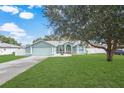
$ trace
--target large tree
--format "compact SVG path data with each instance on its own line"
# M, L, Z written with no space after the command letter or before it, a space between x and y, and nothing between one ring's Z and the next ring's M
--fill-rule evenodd
M72 40L79 40L84 41L91 45L92 46L99 48L101 48L105 50L107 55L107 61L112 61L112 58L114 53L116 49L123 47L122 45L124 44L124 6L44 6L44 15L48 18L50 22L50 26L51 26L54 28L55 34L59 35L63 37L65 36Z

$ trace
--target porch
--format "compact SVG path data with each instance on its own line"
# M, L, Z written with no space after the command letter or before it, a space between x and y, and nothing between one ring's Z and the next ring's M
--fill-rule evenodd
M65 45L58 45L56 49L56 53L59 54L63 55L64 54L72 54L73 49L72 51L72 45L68 44L63 44Z

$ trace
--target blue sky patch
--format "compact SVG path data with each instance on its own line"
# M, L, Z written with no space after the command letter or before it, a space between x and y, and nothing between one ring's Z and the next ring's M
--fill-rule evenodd
M42 6L33 6L23 5L20 5L16 6L0 6L0 34L7 36L9 36L15 38L17 41L22 43L23 44L29 44L33 42L31 41L39 37L44 37L44 36L49 34L50 30L49 28L48 30L47 24L48 26L48 21L46 17L43 17L42 8Z

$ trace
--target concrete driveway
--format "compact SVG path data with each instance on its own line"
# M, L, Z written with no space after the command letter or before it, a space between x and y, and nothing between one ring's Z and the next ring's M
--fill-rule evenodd
M4 83L18 75L23 72L35 65L40 62L47 58L47 57L33 56L25 58L12 61L4 63L1 63L0 66L0 85L4 84Z

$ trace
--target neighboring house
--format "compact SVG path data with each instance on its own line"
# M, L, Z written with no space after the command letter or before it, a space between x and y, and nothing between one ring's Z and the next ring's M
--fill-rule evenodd
M39 41L27 47L26 48L26 53L27 55L38 56L50 56L59 55L70 54L74 54L72 55L77 54L82 54L91 53L95 53L96 50L94 51L93 52L86 49L88 48L85 48L85 44L81 44L81 42L79 41ZM100 50L100 52L97 53L103 53L104 51L103 49L102 51ZM97 49L98 52L99 50L99 49L95 48ZM94 48L92 49L94 50Z
M18 46L6 43L2 43L0 40L0 55L3 55L14 54L16 50L20 49L20 46Z

